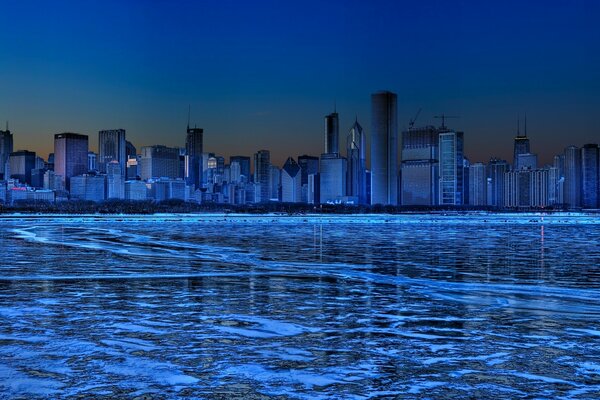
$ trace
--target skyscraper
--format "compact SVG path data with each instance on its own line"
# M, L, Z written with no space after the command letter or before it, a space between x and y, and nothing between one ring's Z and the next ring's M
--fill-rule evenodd
M346 196L346 180L347 166L346 159L336 154L322 154L320 161L319 183L320 187L319 191L320 197L320 203L335 203L342 202L344 197Z
M464 159L463 150L464 136L463 132L457 132L448 130L439 134L439 205L460 205L464 204Z
M334 112L330 114L325 117L325 154L339 154L339 118L338 113L334 111Z
M530 154L530 142L528 137L527 139L527 132L526 121L525 124L525 131L524 135L521 135L519 126L519 122L518 120L517 129L517 134L514 139L513 162L513 169L517 170L521 169L521 165L519 163L519 154Z
M290 156L286 161L281 172L282 202L302 202L301 190L302 186L301 183L301 169L297 162Z
M260 150L254 154L254 182L260 184L260 202L268 202L270 198L271 191L270 184L270 152L267 150Z
M161 145L155 145L153 146L146 146L141 148L140 173L141 179L146 180L153 178L169 178L174 179L179 176L179 148L172 148Z
M581 206L581 150L575 146L570 146L565 148L564 155L564 201L568 207L577 207Z
M581 148L582 174L582 206L586 208L595 208L600 207L599 200L599 163L600 153L598 144L586 144Z
M401 188L401 205L419 205L432 206L438 203L438 157L439 136L438 131L433 125L420 128L412 128L402 133L401 168L402 173Z
M54 136L54 170L56 175L60 176L65 188L68 190L70 189L69 183L71 177L84 174L88 171L88 136L74 133L61 133Z
M251 168L250 165L250 157L246 156L241 156L237 155L239 156L231 156L230 159L230 165L236 162L239 164L240 171L240 175L244 177L245 178L245 182L250 182L252 179L250 172ZM241 176L240 179L242 179Z
M386 91L376 93L371 95L371 100L372 116L371 121L372 125L371 132L372 136L371 153L371 204L397 205L398 199L398 163L397 122L397 94Z
M116 129L112 130L103 130L99 131L99 145L98 149L99 151L97 163L99 171L106 174L106 168L107 164L113 161L117 161L120 166L122 175L124 176L126 168L127 157L126 154L126 131L123 129Z
M359 204L367 204L366 189L366 139L362 128L356 119L348 134L347 139L347 179L346 190L348 196L356 197Z
M487 198L487 203L488 205L500 208L504 207L505 189L505 178L504 174L508 171L509 167L507 161L499 159L493 158L489 161L487 168L488 174L488 179L490 186L489 195Z
M5 176L5 173L9 158L10 155L13 151L13 136L7 126L5 131L0 130L0 180L9 178Z
M120 163L115 160L113 160L106 165L106 172L107 176L106 183L106 199L125 199L124 186L125 181L122 175Z
M32 171L36 166L36 154L37 153L25 150L20 150L10 154L9 159L9 164L10 178L18 179L22 183L27 183L28 185L32 185Z
M185 151L186 155L185 175L187 184L192 185L196 188L200 188L203 182L202 181L203 172L202 167L203 139L203 129L199 128L190 128L188 122L187 130Z
M482 206L487 204L487 179L486 168L485 164L481 163L475 163L470 165L469 170L469 205L478 206Z

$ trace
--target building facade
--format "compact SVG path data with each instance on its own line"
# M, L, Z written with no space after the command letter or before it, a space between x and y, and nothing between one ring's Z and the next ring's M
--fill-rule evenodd
M391 92L383 91L371 95L371 109L372 113L371 120L372 125L371 130L372 141L371 146L371 204L397 205L398 201L398 139L397 116L397 95Z

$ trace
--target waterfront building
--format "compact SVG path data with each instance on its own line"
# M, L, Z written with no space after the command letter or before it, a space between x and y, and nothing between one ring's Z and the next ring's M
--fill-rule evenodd
M36 163L36 154L37 153L25 150L15 151L9 154L9 165L8 169L10 173L10 178L14 179L18 179L21 183L32 184L32 170L35 169Z
M202 181L203 174L202 165L203 143L203 128L190 128L188 122L185 146L185 179L187 184L192 186L196 189L200 188L203 182Z
M161 145L155 145L153 146L146 146L141 148L140 171L141 180L147 180L153 178L168 178L175 179L179 177L179 148L172 148Z
M290 202L297 203L302 201L301 169L297 162L290 156L286 161L281 172L281 202Z
M301 182L302 192L301 194L302 198L301 202L308 203L308 176L312 174L318 174L319 170L319 157L312 156L308 155L302 155L298 157L298 164L301 169Z
M582 196L581 200L583 208L596 208L600 207L599 198L599 192L600 188L599 181L599 162L600 156L598 144L585 144L581 150L581 159L582 165L581 167L582 181L581 185L582 189Z
M325 154L339 154L339 117L338 113L334 111L334 112L326 116L325 117Z
M469 165L469 205L478 206L487 205L487 187L488 185L487 180L486 165L480 162Z
M415 205L432 206L438 204L438 188L439 184L438 169L438 162L439 136L438 131L433 125L420 128L410 128L402 133L401 166L401 185L400 183L401 205Z
M564 201L568 207L577 207L581 206L581 149L575 146L568 146L564 151Z
M356 119L354 124L350 129L347 138L347 177L346 190L348 196L356 198L359 204L367 204L366 185L366 139L362 128Z
M346 183L347 165L346 158L340 156L336 154L321 154L319 173L320 193L320 198L319 202L322 204L329 203L341 203L346 196Z
M456 132L442 128L439 135L439 205L460 205L464 204L464 157L463 153L464 143L464 136L463 132Z
M517 134L514 139L513 154L513 169L517 170L521 169L519 155L524 154L530 154L530 141L527 136L527 132L526 123L525 121L525 132L522 136L519 127L519 122L518 120L517 129Z
M271 187L270 183L271 179L270 168L271 165L270 160L270 152L267 150L259 150L254 156L254 182L260 185L260 190L257 197L260 198L259 202L268 202L271 197Z
M88 170L88 136L75 133L61 133L54 136L54 172L63 179L64 185L68 191L70 188L70 178L74 176L85 174Z
M99 131L98 160L98 170L102 173L106 173L106 168L109 162L115 161L119 163L121 174L125 176L127 158L126 153L126 131L123 129L114 129L112 130L103 130Z
M526 169L534 170L537 169L537 154L527 153L522 153L517 155L517 162L515 165L515 170Z
M124 186L124 180L123 176L121 172L121 165L116 159L106 164L107 183L106 184L107 191L106 196L107 199L125 199Z
M98 202L104 201L106 198L105 194L106 188L106 175L100 175L85 174L71 177L70 182L70 195L71 199L75 199Z
M142 181L138 180L132 180L124 182L124 195L126 200L137 201L147 200L147 191L148 191L146 183Z
M13 136L7 125L6 130L0 130L0 180L6 180L10 177L6 173L6 169L8 168L8 164L10 155L13 151Z
M371 109L372 113L371 122L371 138L371 204L398 205L398 162L397 95L391 92L383 91L371 95Z
M504 174L509 170L509 166L506 160L496 159L498 158L491 158L487 166L489 189L487 199L487 204L499 208L504 207L504 203L505 183Z

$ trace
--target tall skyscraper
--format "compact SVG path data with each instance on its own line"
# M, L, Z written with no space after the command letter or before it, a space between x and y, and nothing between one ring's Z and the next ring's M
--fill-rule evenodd
M202 165L203 141L203 129L199 128L190 128L188 123L187 129L185 153L186 153L185 178L188 185L193 185L196 189L201 187L203 174Z
M245 182L249 182L253 180L250 173L251 168L250 157L246 156L241 156L230 156L230 165L236 162L239 164L240 172L240 180L242 175L245 179Z
M113 160L106 165L106 172L107 176L106 183L106 199L125 199L124 186L125 181L122 175L120 163L116 160Z
M260 184L260 202L268 202L270 198L271 191L270 184L270 152L267 150L260 150L254 154L254 182Z
M469 166L469 205L478 206L482 206L487 204L487 179L486 168L485 164L481 163L474 163Z
M320 164L319 183L320 204L342 202L347 193L346 188L346 183L347 165L346 158L340 156L336 154L321 154Z
M463 132L457 132L448 130L439 134L439 205L460 205L464 204L464 159L463 150L464 136Z
M581 150L575 146L568 146L564 152L564 175L565 179L564 184L564 201L568 207L577 207L581 206Z
M362 128L356 119L347 136L347 183L346 185L347 195L357 198L359 204L367 204L366 189L366 139Z
M99 131L99 141L98 168L100 172L105 173L107 164L113 161L117 161L121 168L121 172L124 176L126 168L127 157L126 154L126 131L123 129L116 129L112 130L103 130Z
M432 206L438 203L438 156L439 136L438 131L433 125L420 128L412 128L402 133L401 168L402 175L401 184L401 205L417 205Z
M270 196L269 200L275 201L279 201L281 196L280 192L281 188L281 171L276 165L271 165L269 171L269 176Z
M302 197L302 202L309 202L309 175L315 175L319 173L319 158L314 156L304 155L298 156L298 164L301 169L301 175ZM317 197L317 204L319 200Z
M28 185L32 185L32 171L36 166L36 154L37 153L25 150L22 150L11 153L9 156L9 164L10 178L17 179L22 183L27 183Z
M372 125L371 132L372 137L371 152L371 204L397 205L398 201L398 167L397 94L386 91L376 93L371 95L371 100L372 116L371 121Z
M61 177L64 186L67 190L71 189L69 185L71 177L84 174L88 171L88 136L74 133L61 133L54 136L54 168L55 174Z
M175 179L179 177L179 148L172 148L161 145L155 145L153 146L146 146L141 148L140 173L141 179L146 180L153 178L168 178Z
M13 136L7 126L5 131L0 130L0 180L6 179L8 178L5 174L10 154L13 152Z
M338 113L334 111L334 112L330 114L325 117L325 154L339 154L339 118Z
M530 154L530 142L527 136L527 132L526 121L525 124L525 131L524 135L521 135L519 124L518 120L517 129L517 134L514 139L513 160L513 169L516 170L522 169L519 163L519 154Z
M290 156L286 161L281 172L281 188L282 194L281 198L282 202L302 202L301 189L302 188L301 181L301 169L297 162Z
M490 187L488 192L487 203L488 205L500 208L504 207L505 187L505 178L504 174L510 169L506 160L491 158L487 166L488 180Z
M582 206L586 208L595 208L600 207L599 198L599 182L600 178L599 173L599 166L600 152L598 144L586 144L581 148L582 174Z

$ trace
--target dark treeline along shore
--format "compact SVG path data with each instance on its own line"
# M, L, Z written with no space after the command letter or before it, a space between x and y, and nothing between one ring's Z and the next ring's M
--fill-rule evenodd
M368 205L341 205L325 204L318 206L296 203L283 203L277 202L256 204L236 205L209 203L200 204L174 199L158 202L149 200L145 201L109 200L102 202L85 201L49 202L18 201L11 205L0 205L0 214L24 213L51 214L145 214L168 213L241 213L257 214L268 213L299 214L398 214L407 213L443 213L447 212L458 213L483 212L505 213L526 212L557 212L566 210L559 207L531 208L504 210L491 206L412 206ZM600 210L583 210L587 212L600 214Z

